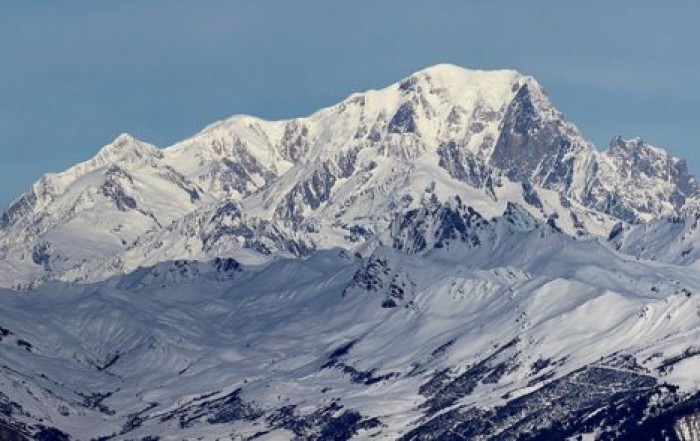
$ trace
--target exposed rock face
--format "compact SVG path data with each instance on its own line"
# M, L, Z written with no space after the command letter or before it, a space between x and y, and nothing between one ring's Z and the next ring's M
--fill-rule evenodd
M137 203L135 199L127 193L124 184L129 185L133 185L134 181L132 176L125 170L115 165L110 167L105 174L106 178L99 190L102 195L112 201L118 210L123 211L132 210L137 208Z
M494 193L493 186L500 184L501 177L499 173L469 150L461 148L454 140L441 145L438 149L439 161L438 165L447 170L450 175L457 180L465 182L474 187L479 188L486 188L490 195Z
M639 139L626 141L616 137L612 142L609 149L597 158L585 188L584 199L587 205L596 210L607 212L629 222L647 221L660 215L671 216L681 214L685 207L697 200L700 193L697 181L688 171L685 161L671 156L663 150L653 147Z
M575 136L557 114L553 118L545 114L549 109L539 107L533 93L541 93L541 91L533 92L526 83L518 91L508 108L502 122L501 131L490 162L497 168L503 171L508 178L515 181L537 183L549 188L570 189L573 180L575 155L582 147L576 144ZM540 97L540 104L544 100Z
M284 134L280 142L279 150L282 157L292 163L296 163L302 159L308 152L313 142L309 138L309 130L308 126L296 120L293 120L286 125Z
M700 440L700 414L696 414L685 416L679 419L674 426L676 436L678 437L679 441L696 441Z
M435 248L441 248L447 246L450 241L462 242L474 247L479 245L484 237L493 233L486 231L488 223L483 217L472 208L465 206L459 198L443 204L435 198L428 201L423 202L421 208L409 211L393 222L391 228L391 235L394 248L407 252L416 253Z

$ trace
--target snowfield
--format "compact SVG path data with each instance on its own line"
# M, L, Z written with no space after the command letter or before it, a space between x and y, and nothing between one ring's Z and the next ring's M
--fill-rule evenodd
M356 94L307 118L270 122L243 115L213 124L189 139L161 150L123 134L91 159L64 172L45 176L7 209L0 228L0 439L79 440L250 440L665 439L700 440L700 269L697 258L697 211L700 189L684 162L640 140L614 139L608 151L598 152L551 104L537 81L513 71L474 71L438 64L384 89Z

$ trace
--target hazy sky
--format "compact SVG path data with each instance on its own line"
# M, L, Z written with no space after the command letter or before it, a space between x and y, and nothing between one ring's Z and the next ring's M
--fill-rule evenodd
M556 106L601 148L615 135L640 136L689 160L692 169L700 173L700 142L695 135L700 124L700 3L696 0L653 1L469 0L450 1L370 0L337 1L99 0L0 0L0 204L4 206L45 172L61 170L92 155L122 131L163 147L190 135L212 121L242 112L268 118L285 118L303 115L336 102L354 91L385 86L424 67L444 61L472 68L515 68L540 80Z

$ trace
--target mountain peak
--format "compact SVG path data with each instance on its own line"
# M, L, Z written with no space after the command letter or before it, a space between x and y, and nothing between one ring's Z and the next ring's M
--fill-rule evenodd
M620 151L633 152L646 151L657 155L670 156L665 150L653 146L649 144L642 138L637 136L629 139L626 139L618 135L611 140L610 149L614 151Z
M125 161L129 162L151 156L158 153L158 149L152 145L142 141L127 133L122 133L110 143L101 148L95 157L87 162L99 166L119 161Z
M128 133L124 132L121 132L115 139L112 143L113 144L124 144L138 141L135 137Z
M507 79L516 79L526 77L518 71L511 69L496 69L492 70L472 69L448 63L439 63L422 69L409 76L420 76L444 79L450 79L472 77L476 77L480 76L484 78L489 77Z
M461 96L477 95L482 96L489 95L496 100L506 101L524 82L534 82L531 77L527 77L514 70L483 70L469 69L450 64L444 63L428 67L418 71L400 81L397 85L402 92L416 91L422 88L418 86L426 86L429 92L444 91L449 95L457 98Z
M614 159L619 165L623 165L635 168L643 172L648 172L650 167L655 165L664 169L674 169L678 172L687 173L687 166L685 160L672 155L664 149L653 146L645 141L640 137L636 137L629 139L625 139L620 136L616 136L611 142L608 150L606 154Z
M120 134L110 143L104 146L99 152L121 152L137 150L153 150L154 146L151 145L140 140L128 133L125 132Z

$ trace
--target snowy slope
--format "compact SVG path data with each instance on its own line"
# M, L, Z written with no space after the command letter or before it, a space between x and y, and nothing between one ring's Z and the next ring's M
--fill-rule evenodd
M263 439L369 439L446 439L447 429L504 440L532 434L528 426L552 434L561 415L569 415L566 436L594 432L613 434L630 420L641 421L674 410L679 400L686 403L700 386L695 345L700 333L696 290L700 283L700 273L627 259L594 240L577 241L511 207L505 215L474 228L483 240L478 244L455 237L417 255L382 247L363 260L338 250L318 252L307 260L285 260L261 266L240 266L232 260L205 263L182 262L144 270L97 285L46 285L29 294L7 293L0 297L0 325L5 329L0 354L0 396L11 410L5 421L21 433L37 433L40 425L57 429L79 440L113 435L115 439L209 439L259 436ZM488 413L490 425L472 428L474 417ZM548 401L546 414L539 413L544 396ZM615 413L623 406L628 412L624 418Z
M611 232L609 241L617 250L641 259L673 263L679 265L691 265L696 263L700 257L700 234L698 226L699 214L695 211L678 217L665 217L657 219L650 223L628 226L620 225Z

